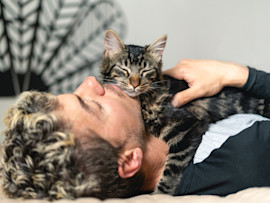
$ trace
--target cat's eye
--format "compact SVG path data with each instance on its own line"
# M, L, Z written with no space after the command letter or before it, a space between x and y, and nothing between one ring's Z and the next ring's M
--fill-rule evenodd
M141 74L150 74L155 72L155 69L148 69L141 71Z
M143 70L141 73L142 76L145 77L152 78L156 77L156 69L151 69L149 70L148 68L147 70Z
M115 71L118 76L124 77L128 77L129 75L129 71L125 68L119 66L115 66Z
M122 70L127 74L125 75L129 76L129 71L127 69L123 69L122 67Z

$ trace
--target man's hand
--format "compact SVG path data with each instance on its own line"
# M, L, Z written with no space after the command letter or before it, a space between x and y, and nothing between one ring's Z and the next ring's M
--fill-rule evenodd
M248 67L240 66L236 64L217 61L211 60L189 60L185 59L180 61L175 67L168 70L164 71L164 73L173 77L180 80L184 80L189 84L189 88L176 94L172 100L172 104L175 108L183 105L195 99L202 97L207 97L212 96L216 94L221 91L223 87L228 86L242 87L246 83L248 76Z

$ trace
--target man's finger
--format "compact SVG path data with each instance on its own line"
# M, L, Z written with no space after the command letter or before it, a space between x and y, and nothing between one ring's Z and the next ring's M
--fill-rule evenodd
M168 70L163 71L164 74L172 76L174 73L175 75L175 69L177 68L173 67L175 68L166 69Z
M183 78L181 74L179 72L179 68L177 67L176 67L163 71L163 74L168 75L177 79L182 80Z
M194 88L189 88L187 89L182 91L176 94L173 98L171 102L172 106L177 107L178 107L182 106L191 101L200 97L199 93L198 95L198 90L197 90Z

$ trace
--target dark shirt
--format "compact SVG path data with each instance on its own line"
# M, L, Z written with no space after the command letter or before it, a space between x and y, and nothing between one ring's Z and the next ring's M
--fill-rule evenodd
M249 67L249 76L246 84L241 88L248 92L257 97L269 100L270 98L270 73L265 73L267 72L257 70Z
M194 164L192 160L184 171L182 180L176 190L175 195L199 194L206 195L214 194L223 196L251 187L270 186L270 121L263 120L265 121L257 121L236 135L230 137L224 142L220 148L213 150L209 156L201 162ZM270 82L270 74L249 67L249 78L243 89L251 94L264 99L270 99L270 90L269 86Z

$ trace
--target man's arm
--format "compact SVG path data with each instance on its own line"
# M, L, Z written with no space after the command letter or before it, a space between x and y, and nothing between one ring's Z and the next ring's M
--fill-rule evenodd
M267 72L257 70L253 68L248 67L249 69L249 75L248 79L246 83L243 87L242 89L243 89L248 92L257 97L265 99L270 100L270 73L265 73Z
M231 86L240 88L244 86L246 89L246 84L251 75L248 67L239 65L233 63L229 63L212 60L181 60L175 67L163 72L166 74L181 80L185 80L188 84L189 88L176 94L172 100L172 106L178 107L183 105L195 99L202 97L207 97L212 96L216 94L226 86ZM250 88L246 90L252 92L255 91L254 90L248 86ZM261 74L260 72L260 78L267 73Z

